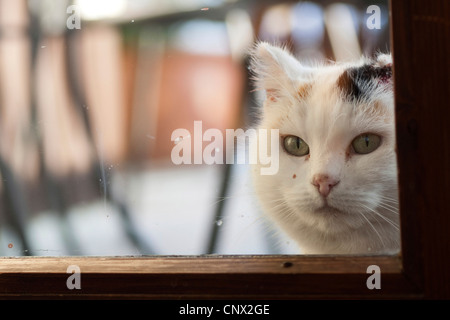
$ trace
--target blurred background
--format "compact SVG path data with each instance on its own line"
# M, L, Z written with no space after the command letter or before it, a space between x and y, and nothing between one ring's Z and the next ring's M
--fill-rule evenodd
M175 129L184 128L193 133L194 121L202 121L203 130L210 128L224 129L247 128L252 124L252 112L260 98L249 82L248 51L257 39L285 45L304 61L320 59L347 60L390 50L388 1L355 1L183 0L0 0L0 256L141 255L261 254L299 253L294 244L263 217L251 188L247 165L174 165L170 156L174 143L170 135ZM368 28L376 12L367 9L374 4L381 9L377 28Z

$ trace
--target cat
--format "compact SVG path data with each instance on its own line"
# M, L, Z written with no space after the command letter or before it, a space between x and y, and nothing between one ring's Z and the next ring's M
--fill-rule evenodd
M279 129L279 171L272 175L262 175L260 169L263 164L252 164L252 178L256 194L263 211L296 242L302 254L396 254L399 250L400 244L395 136L395 123L392 71L392 59L390 54L378 54L375 58L363 57L354 62L330 62L306 66L294 57L287 49L264 42L259 42L250 54L250 64L255 90L265 90L265 99L258 113L257 129Z

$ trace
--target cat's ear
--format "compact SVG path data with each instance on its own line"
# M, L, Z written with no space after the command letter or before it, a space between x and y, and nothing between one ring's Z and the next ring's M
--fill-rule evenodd
M376 58L376 62L378 67L391 67L392 65L392 57L390 53L386 54L380 53L382 54L378 54Z
M295 83L301 73L303 68L299 61L295 58L285 49L271 45L265 42L259 42L254 48L251 54L251 63L250 67L253 74L253 79L255 84L256 90L265 90L267 99L273 101L277 101L282 96L290 94L295 88Z
M353 101L357 101L371 98L386 92L392 92L393 88L392 75L392 58L390 54L381 54L374 60L369 60L365 63L359 66L346 69L340 76L338 79L337 84L347 99Z

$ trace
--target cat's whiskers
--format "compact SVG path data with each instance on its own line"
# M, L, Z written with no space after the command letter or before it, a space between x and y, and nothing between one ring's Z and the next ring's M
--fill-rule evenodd
M384 201L388 202L399 205L399 200L396 198L380 195L378 196Z
M283 210L279 211L280 218L281 217L283 217L283 219L288 220L288 221L297 216L297 213L291 208L286 205L286 206L283 207Z
M280 209L285 209L287 207L287 203L288 202L285 201L281 202L275 205L271 206L271 209L280 212L279 208Z
M385 203L382 202L378 204L378 206L383 208L384 209L385 209L390 212L396 214L398 214L398 207L395 207Z
M358 212L365 220L370 226L374 231L380 240L380 241L383 246L385 245L383 239L378 231L370 221L371 220L367 219L363 213L358 211Z
M217 205L221 202L223 202L231 200L236 200L243 199L247 200L248 198L253 197L254 197L256 201L256 194L249 194L241 193L239 194L235 194L226 196L218 197L214 197L217 199L210 204L211 205Z
M368 212L374 213L376 216L381 218L392 226L396 229L399 230L399 225L390 219L386 217L380 213L369 207L363 204L360 204L362 207L368 210L370 211Z

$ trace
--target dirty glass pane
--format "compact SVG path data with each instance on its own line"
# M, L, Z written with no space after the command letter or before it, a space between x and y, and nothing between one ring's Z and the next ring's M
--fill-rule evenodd
M258 131L250 131L260 120L263 100L272 98L270 90L258 90L253 81L255 70L249 55L257 42L263 41L281 46L303 61L349 61L389 51L389 26L387 1L300 1L188 0L179 1L145 0L65 0L0 0L0 256L181 255L214 254L302 254L294 238L265 213L253 187L251 138ZM361 223L371 219L372 236L383 242L384 236L377 230L377 224L385 224L389 219L364 210L371 218L361 215ZM385 211L398 210L394 188L391 197L377 200ZM285 170L286 161L269 158L269 164L277 163L276 174ZM290 180L300 179L301 174L290 173ZM361 141L368 144L370 136L364 136ZM306 91L299 90L300 99Z

